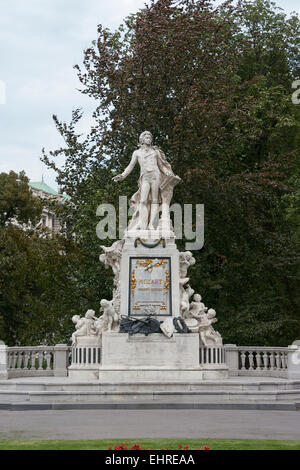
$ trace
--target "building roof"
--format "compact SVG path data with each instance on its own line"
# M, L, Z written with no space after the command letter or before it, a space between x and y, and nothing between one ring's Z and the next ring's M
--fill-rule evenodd
M44 178L42 176L42 181L38 182L29 182L29 184L33 189L40 190L48 194L54 195L58 197L59 193L53 189L44 182ZM70 198L68 195L64 194L65 195L60 195L62 196L64 201L67 200L71 199Z
M43 192L54 195L58 195L58 192L53 189L44 182L43 177L41 182L29 182L29 184L33 189L45 191Z

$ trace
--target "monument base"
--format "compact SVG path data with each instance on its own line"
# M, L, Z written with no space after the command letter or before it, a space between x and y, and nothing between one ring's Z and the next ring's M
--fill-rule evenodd
M85 383L92 382L99 379L99 367L96 368L96 369L91 366L81 366L71 365L68 369L68 376L72 381L85 382Z
M107 368L101 367L99 371L99 379L100 383L119 384L132 383L136 384L149 383L158 383L162 384L171 383L179 383L184 384L188 382L196 383L202 381L203 381L203 373L200 369L176 368L178 369L164 368L154 368L152 369L140 366L141 367L128 368L124 369L118 368Z
M225 378L229 375L225 365L208 365L203 368L199 363L199 334L174 334L173 338L168 338L161 334L152 334L148 336L138 334L130 336L122 333L104 333L102 339L102 356L99 371L99 383L137 383L154 382L165 383L169 382L176 383L199 382L206 378Z

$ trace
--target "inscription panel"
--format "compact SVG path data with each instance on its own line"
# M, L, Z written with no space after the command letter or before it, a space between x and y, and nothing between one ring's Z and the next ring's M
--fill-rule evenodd
M129 315L134 316L143 316L150 314L157 316L172 316L171 303L171 259L168 257L130 257L129 268Z

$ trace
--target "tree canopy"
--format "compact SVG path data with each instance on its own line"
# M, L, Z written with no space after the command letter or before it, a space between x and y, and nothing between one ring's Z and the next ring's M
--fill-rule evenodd
M31 223L33 225L40 220L42 209L42 205L39 199L34 197L28 184L29 180L26 176L24 172L16 173L12 171L9 174L5 173L0 173L0 227L3 227L12 222L20 224L27 224Z

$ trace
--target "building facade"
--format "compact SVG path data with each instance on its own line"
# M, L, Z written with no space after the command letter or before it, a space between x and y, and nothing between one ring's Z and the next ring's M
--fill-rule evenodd
M42 181L38 182L28 182L34 195L39 198L43 201L51 200L55 200L62 204L68 199L68 196L62 194L56 191L49 186L44 182L44 178L42 176ZM47 208L45 203L45 205L43 208L42 215L41 219L38 225L48 229L56 233L61 230L61 225L59 220L55 213Z

